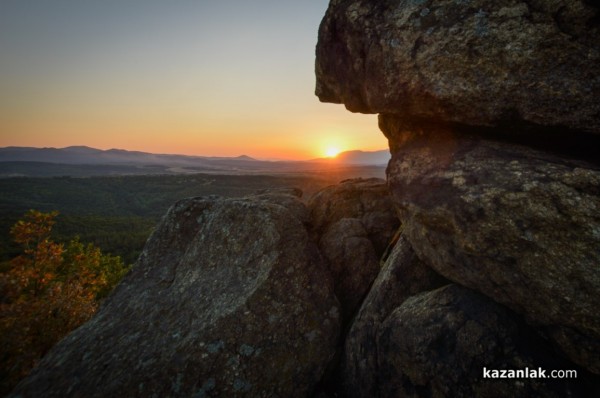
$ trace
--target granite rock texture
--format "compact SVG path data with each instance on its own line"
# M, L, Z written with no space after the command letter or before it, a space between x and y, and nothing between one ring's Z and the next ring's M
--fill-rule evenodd
M449 285L440 289L427 292L408 298L388 316L381 326L377 340L379 375L379 397L430 397L434 398L453 397L542 397L593 396L600 391L597 384L589 384L580 369L577 379L511 378L484 378L484 369L499 370L519 369L538 372L541 368L548 377L553 369L571 369L572 365L564 360L558 360L552 356L552 349L527 326L515 319L514 314L486 297L457 285Z
M380 270L380 259L399 226L399 221L392 203L388 188L384 180L374 178L346 180L337 185L326 188L314 196L308 205L311 214L312 230L319 247L328 265L334 281L336 294L341 303L343 318L348 319L354 314Z
M13 396L76 397L141 396L201 397L208 396L304 397L312 393L334 354L339 331L339 306L333 292L332 282L317 248L309 237L304 224L308 212L294 196L279 194L266 194L243 199L197 198L182 200L171 208L147 243L140 260L93 319L62 340L15 390Z
M388 257L359 310L346 337L340 369L341 377L341 389L347 397L371 397L378 396L380 387L384 384L380 377L378 354L376 339L382 324L390 314L408 298L419 293L435 289L449 283L449 282L433 271L418 259L407 240L401 236Z
M332 225L344 218L352 218L360 220L373 244L376 255L381 256L389 244L391 239L399 226L399 222L393 205L387 185L385 180L377 178L359 178L346 180L338 184L322 190L313 197L308 204L311 215L313 232L319 236L324 234Z
M600 5L597 1L561 0L332 0L320 27L316 66L316 93L323 102L343 103L352 112L375 113L390 113L424 119L473 125L494 126L503 123L520 123L548 126L558 126L600 134Z
M551 341L561 354L592 372L600 374L600 314L596 309L600 290L600 167L598 156L600 124L600 5L599 1L564 0L382 0L332 0L320 27L316 55L317 94L322 101L342 103L353 112L379 113L379 125L389 142L392 157L387 170L388 183L406 238L419 259L447 279L481 293L521 315Z
M600 372L600 314L597 309L600 284L600 167L582 160L557 155L522 145L484 139L479 136L465 134L444 126L407 124L400 117L380 116L380 125L392 142L396 143L388 170L388 179L406 236L419 257L446 278L478 291L524 315L532 323L548 329L555 342L575 362L595 372Z

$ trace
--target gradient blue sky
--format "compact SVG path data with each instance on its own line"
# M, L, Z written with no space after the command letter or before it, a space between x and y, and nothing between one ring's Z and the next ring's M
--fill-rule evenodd
M325 0L264 0L260 1L148 0L1 0L0 5L0 146L53 146L86 145L104 149L119 148L152 152L231 156L246 154L261 158L310 158L323 155L327 148L375 150L385 148L388 144L378 129L375 115L353 115L340 105L322 104L314 95L314 52L319 24L329 2Z

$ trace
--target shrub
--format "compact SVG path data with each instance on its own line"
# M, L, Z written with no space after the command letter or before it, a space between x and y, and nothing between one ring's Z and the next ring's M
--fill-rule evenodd
M99 249L91 244L85 245L76 238L65 244L53 242L50 236L57 212L44 213L32 209L10 229L13 239L22 249L22 253L3 266L4 272L0 274L0 306L1 382L0 393L7 393L28 373L51 347L68 333L89 319L97 309L99 301L108 294L128 270L119 257L103 255Z

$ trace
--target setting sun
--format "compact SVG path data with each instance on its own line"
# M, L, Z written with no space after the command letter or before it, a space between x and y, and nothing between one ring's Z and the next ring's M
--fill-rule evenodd
M328 1L265 3L264 10L249 2L237 2L235 19L230 9L232 2L185 2L175 7L166 2L142 2L137 6L108 1L98 5L80 2L59 12L51 2L1 2L0 23L0 146L65 147L82 145L105 150L113 148L135 151L214 157L235 157L244 155L263 160L305 160L317 158L334 158L347 149L376 150L387 147L387 140L377 127L377 116L351 113L338 104L322 104L314 94L316 32L328 5ZM281 28L281 21L291 21L285 30ZM46 50L61 57L46 57Z
M328 157L336 157L340 152L341 151L337 148L333 147L330 147L326 149L325 154Z

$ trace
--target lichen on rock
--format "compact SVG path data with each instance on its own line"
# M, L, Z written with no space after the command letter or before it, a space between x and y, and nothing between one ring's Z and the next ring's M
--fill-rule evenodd
M417 0L350 0L332 1L320 26L316 56L317 96L324 102L342 103L352 112L379 113L379 127L388 139L392 158L387 169L388 184L404 230L403 235L421 261L453 282L479 292L524 317L562 355L595 374L600 374L600 316L596 308L600 290L600 188L600 168L597 155L600 129L600 5L597 1L571 0L492 1ZM424 389L419 396L430 396Z
M171 208L147 243L141 258L94 318L58 344L14 391L15 396L83 396L90 397L123 396L305 396L313 391L334 353L339 331L339 310L331 280L321 257L305 228L307 211L299 200L291 195L272 194L238 199L224 199L213 197L184 199Z
M372 178L370 179L352 179L343 181L339 184L326 188L315 195L308 204L311 215L311 231L322 253L334 281L334 288L341 305L344 320L349 320L354 314L380 270L380 259L400 224L392 203L389 190L384 180Z
M560 126L600 134L600 33L597 3L579 0L566 1L474 0L465 1L445 0L408 1L400 0L372 1L366 0L332 2L320 26L316 66L317 83L316 93L322 101L342 103L353 112L394 114L462 124L494 126L499 123L519 121L547 126Z

